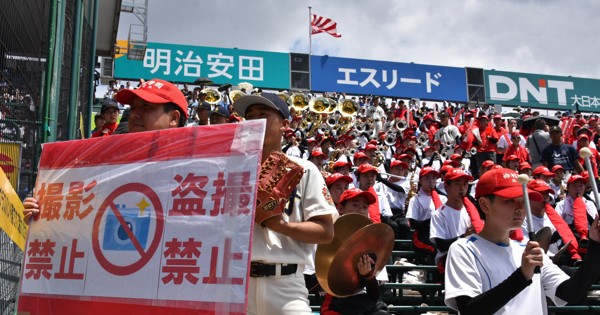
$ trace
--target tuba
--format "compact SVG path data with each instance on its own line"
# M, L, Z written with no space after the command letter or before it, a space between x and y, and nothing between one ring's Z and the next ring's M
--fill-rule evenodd
M253 89L254 88L252 84L248 82L241 82L237 85L240 90L245 90L247 94L248 93L251 92Z
M407 120L400 120L396 123L395 127L401 132L405 130L406 129L408 125L406 121Z
M241 97L246 95L247 94L240 90L233 90L229 92L229 98L231 102L232 103L233 103L239 99Z
M397 137L395 133L390 132L386 137L384 140L384 144L388 146L392 146L395 145L396 141L397 141Z
M343 99L338 102L337 109L341 114L342 116L347 117L353 117L357 115L359 111L360 108L357 102L351 99Z
M309 103L308 100L307 96L303 93L294 93L289 97L288 102L296 111L303 111L307 108Z
M320 113L325 113L328 111L329 107L329 101L327 98L323 97L318 97L311 99L308 105L309 109L313 112Z
M221 95L219 91L215 89L211 88L206 88L200 91L205 94L206 94L206 100L209 104L213 105L217 104L221 102Z

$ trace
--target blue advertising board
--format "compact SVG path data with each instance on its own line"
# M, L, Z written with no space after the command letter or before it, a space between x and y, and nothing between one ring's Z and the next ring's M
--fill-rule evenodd
M416 98L432 100L464 102L468 101L466 72L464 68L451 67L380 61L320 56L312 55L311 60L311 89L316 91L343 92L351 94L367 94L392 97Z
M241 82L248 82L258 87L280 89L290 89L290 66L288 53L281 53L211 47L181 45L149 42L143 60L128 60L126 53L116 54L114 65L114 77L118 79L145 79L158 78L174 82L191 83L201 77L210 79L217 85L229 83L235 85ZM127 40L118 40L118 46L127 47Z

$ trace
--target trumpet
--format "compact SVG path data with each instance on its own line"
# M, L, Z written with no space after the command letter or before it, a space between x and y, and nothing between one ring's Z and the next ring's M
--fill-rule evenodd
M294 93L289 97L288 101L288 105L289 104L297 111L303 111L307 108L309 104L308 99L306 95L302 93Z
M310 110L317 113L325 113L328 111L329 105L329 101L327 98L323 97L318 97L311 99L308 105L309 109Z
M241 97L247 94L240 90L233 90L229 92L229 98L231 102L232 103L233 103L239 99Z
M337 109L341 114L342 116L347 117L353 117L357 115L359 111L359 106L357 102L351 99L342 99L338 102Z
M200 92L206 94L206 102L207 102L212 105L218 104L221 100L221 93L215 89L211 88L205 88Z

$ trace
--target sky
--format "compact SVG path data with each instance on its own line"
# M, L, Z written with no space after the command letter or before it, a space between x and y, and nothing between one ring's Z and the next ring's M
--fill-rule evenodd
M148 17L148 41L152 42L282 52L309 53L309 18L308 7L312 6L312 13L336 20L341 38L336 38L324 33L312 36L312 54L398 62L410 62L432 65L481 68L508 71L600 79L599 42L600 19L597 14L600 10L600 1L592 0L410 0L328 0L149 0ZM121 14L118 37L126 40L130 23L139 23L131 14Z

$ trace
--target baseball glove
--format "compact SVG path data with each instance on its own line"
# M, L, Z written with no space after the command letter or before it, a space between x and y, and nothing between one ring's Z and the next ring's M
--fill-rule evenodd
M292 192L300 181L304 172L304 168L291 160L283 152L271 152L268 158L262 164L260 173L257 197L257 204L255 216L255 222L261 225L268 219L279 215L283 212L287 202Z

